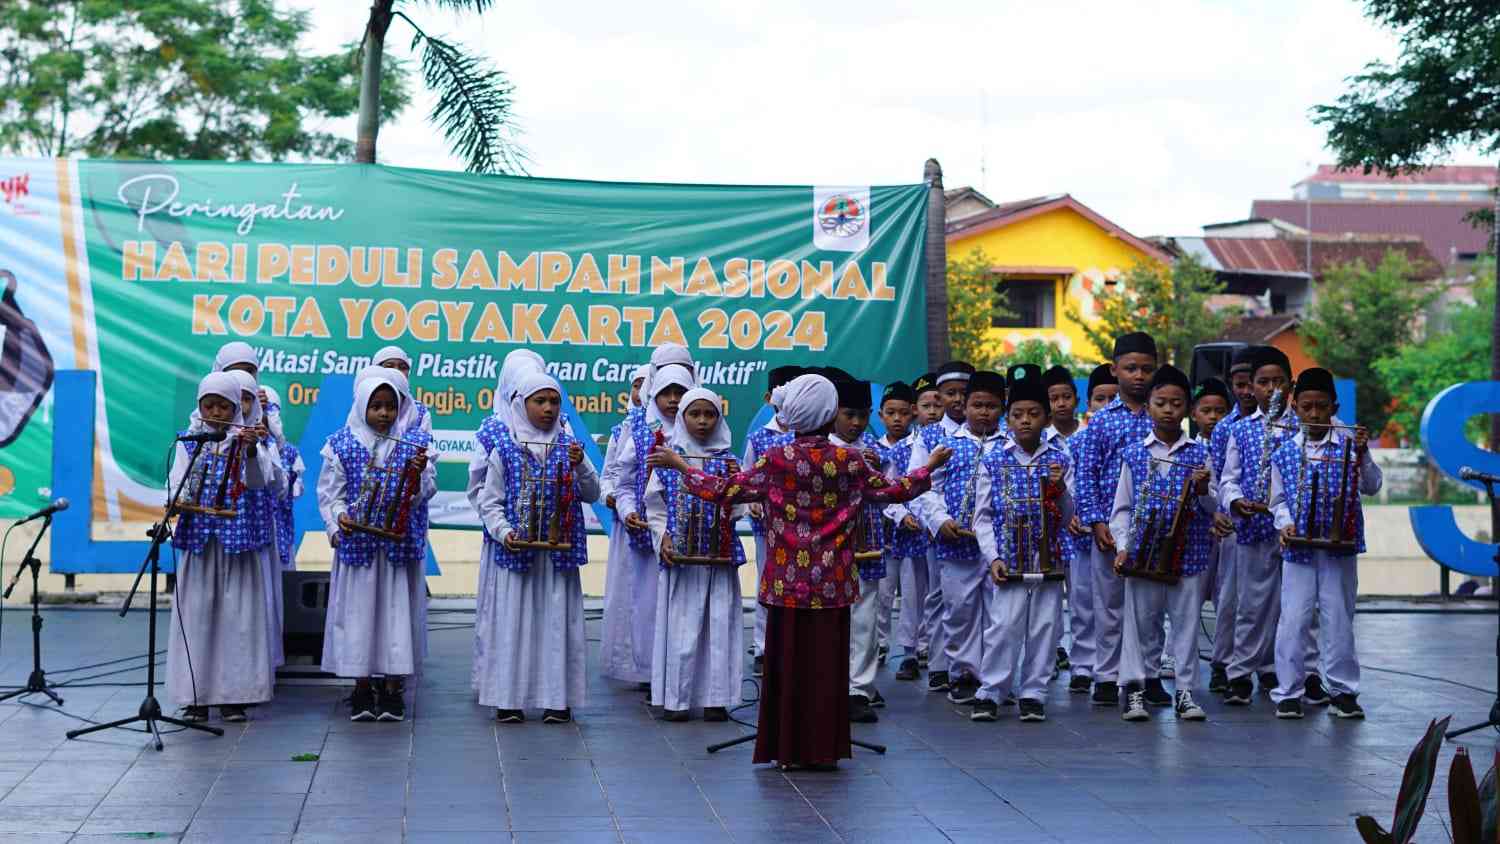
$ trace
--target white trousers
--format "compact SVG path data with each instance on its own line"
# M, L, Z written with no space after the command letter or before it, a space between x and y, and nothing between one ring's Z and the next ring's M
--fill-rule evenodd
M887 571L887 576L878 580L878 600L876 624L877 639L879 646L888 647L891 641L892 623L892 612L896 597L896 588L897 578L892 567L894 560L886 559Z
M1046 697L1048 683L1055 669L1055 651L1062 632L1062 583L1057 581L1028 584L995 585L986 575L985 581L987 612L983 634L984 646L979 697L998 703L1011 693L1020 699L1043 701Z
M1093 579L1093 617L1095 633L1094 680L1102 682L1116 682L1119 676L1123 628L1124 582L1113 570L1114 553L1099 550L1095 545L1091 550Z
M849 694L873 699L878 663L878 643L877 630L880 605L880 581L869 581L861 579L859 583L860 596L851 608L850 615Z
M928 633L929 671L948 671L950 659L947 652L946 603L944 599L942 580L942 563L936 559L934 550L929 546L926 559L927 564L928 590L925 603L924 620Z
M1234 639L1234 621L1237 610L1237 567L1234 563L1234 553L1237 546L1235 538L1231 535L1217 542L1215 553L1217 559L1216 574L1214 585L1215 626L1212 655L1212 663L1227 667L1232 658Z
M1321 633L1321 653L1327 690L1333 695L1358 693L1360 671L1353 631L1354 608L1357 591L1357 556L1333 557L1318 551L1310 564L1287 563L1283 567L1280 598L1280 615L1275 638L1275 662L1278 684L1270 696L1277 702L1302 696L1309 663L1307 647L1313 639L1314 622Z
M754 540L757 573L756 582L756 595L752 652L756 656L763 655L765 651L765 644L767 617L767 609L758 599L759 584L765 568L768 551L765 536L755 535Z
M984 648L983 630L987 619L986 605L990 596L987 566L979 560L943 561L942 568L942 589L945 613L943 627L946 638L945 651L948 661L947 669L954 680L966 675L979 680Z
M890 571L898 572L900 581L900 610L894 633L894 646L904 650L906 656L915 657L917 652L928 649L930 639L926 602L929 591L928 560L924 557L890 561L887 580L891 580Z
M1278 540L1273 538L1262 542L1236 545L1234 555L1236 586L1236 600L1233 649L1227 672L1231 679L1243 678L1258 673L1275 671L1274 644L1280 608L1280 590L1282 574L1282 560Z
M1141 684L1158 676L1162 651L1166 648L1174 659L1176 689L1189 691L1194 687L1199 663L1198 640L1200 614L1207 583L1204 573L1184 577L1174 586L1139 578L1125 578L1124 630L1120 679L1125 683ZM1171 635L1163 641L1163 619L1170 621Z
M1067 604L1069 616L1071 639L1069 659L1073 676L1092 677L1096 658L1096 630L1093 603L1094 599L1092 559L1088 556L1079 555L1069 567L1067 574ZM1070 541L1071 535L1063 540Z

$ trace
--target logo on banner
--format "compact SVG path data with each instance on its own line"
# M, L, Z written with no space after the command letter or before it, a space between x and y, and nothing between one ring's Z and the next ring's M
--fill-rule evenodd
M824 250L853 252L868 248L871 220L870 193L869 188L830 188L814 189L813 238L815 247Z
M29 172L0 179L0 195L7 209L18 215L28 215L40 213L35 209L30 207L24 200L30 195L29 186L30 173Z

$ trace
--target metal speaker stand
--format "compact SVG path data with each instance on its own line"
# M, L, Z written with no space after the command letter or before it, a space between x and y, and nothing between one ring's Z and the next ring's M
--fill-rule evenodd
M1496 680L1497 696L1490 709L1487 720L1482 722L1447 732L1444 737L1450 740L1462 735L1490 727L1500 728L1500 594L1492 596L1495 600L1497 629L1496 638ZM1495 489L1492 481L1484 479L1487 495L1490 501L1492 512L1495 512L1497 505ZM1495 560L1500 567L1500 549L1497 549Z
M25 555L10 583L4 591L3 598L9 599L22 574L29 569L31 573L31 586L33 669L24 687L0 695L0 701L37 693L44 694L59 706L63 704L63 699L53 691L53 687L46 680L41 661L40 633L43 625L40 609L39 572L40 562L34 554L40 540L52 524L52 515L46 515L42 526Z

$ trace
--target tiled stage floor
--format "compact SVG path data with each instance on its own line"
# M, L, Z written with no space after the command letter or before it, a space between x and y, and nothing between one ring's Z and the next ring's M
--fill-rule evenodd
M497 841L512 836L518 842L715 841L1065 841L1163 842L1356 841L1352 815L1369 811L1388 824L1403 762L1429 717L1455 713L1455 724L1480 719L1492 701L1489 693L1372 669L1383 668L1449 678L1487 689L1494 683L1494 617L1484 615L1362 614L1357 623L1369 721L1340 723L1316 709L1303 722L1277 722L1263 697L1246 711L1208 702L1209 722L1181 725L1160 710L1149 725L1130 725L1054 685L1046 724L1019 724L1008 709L997 724L973 724L944 700L883 671L880 685L890 704L876 726L856 726L855 736L890 745L886 757L860 751L836 773L792 773L751 765L747 745L708 757L704 745L737 735L738 725L657 722L637 691L593 678L590 701L572 726L497 726L468 693L472 614L448 611L433 614L432 655L403 724L350 724L335 687L282 685L274 702L222 738L191 734L169 735L160 754L141 735L117 731L74 741L63 739L70 718L28 706L0 705L0 841L100 841L148 837L202 841ZM107 611L50 610L43 638L48 669L59 669L143 653L146 623L141 613L123 621ZM142 697L140 688L77 687L64 690L67 711L100 720L131 715ZM19 683L29 667L29 631L22 611L4 612L0 681ZM1446 781L1439 780L1419 841L1446 841L1439 813L1446 807ZM1481 774L1496 738L1485 730L1469 742ZM87 682L140 681L145 672L132 670ZM291 761L304 752L319 754L318 761ZM119 666L55 676L82 677Z

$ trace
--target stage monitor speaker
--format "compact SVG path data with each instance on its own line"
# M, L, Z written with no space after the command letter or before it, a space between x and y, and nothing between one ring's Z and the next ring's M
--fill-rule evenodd
M1190 379L1195 386L1208 379L1216 377L1228 381L1228 373L1234 354L1249 345L1241 342L1216 342L1201 344L1194 347L1191 364Z
M307 656L317 660L321 658L331 584L331 572L301 571L284 571L283 576L283 610L284 614L283 643L286 657Z

